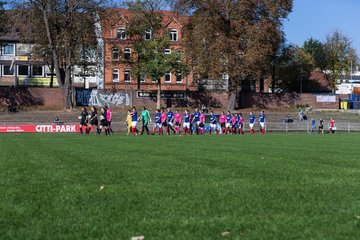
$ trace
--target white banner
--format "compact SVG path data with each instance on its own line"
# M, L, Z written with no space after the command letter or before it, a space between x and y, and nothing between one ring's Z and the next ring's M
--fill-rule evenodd
M317 95L316 98L316 102L323 103L335 103L336 101L336 95Z

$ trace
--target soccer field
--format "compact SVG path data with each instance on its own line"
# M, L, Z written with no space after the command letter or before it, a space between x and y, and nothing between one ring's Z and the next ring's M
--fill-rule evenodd
M312 134L280 134L232 136L126 136L122 135L104 136L82 136L71 134L1 134L0 139L0 177L1 181L0 216L0 239L129 239L133 236L145 236L145 240L178 239L225 239L221 234L226 231L231 232L227 239L360 239L360 177L359 134Z

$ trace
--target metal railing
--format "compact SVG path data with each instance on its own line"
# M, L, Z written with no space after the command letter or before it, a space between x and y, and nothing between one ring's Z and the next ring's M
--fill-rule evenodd
M297 122L291 123L278 123L270 122L266 124L266 130L269 132L312 132L313 127L312 126L310 121L308 121L301 123ZM336 127L336 131L345 132L360 132L360 123L348 122L337 122L335 126ZM324 128L323 126L324 131L328 131L329 127L329 124L324 124ZM319 130L319 125L315 125L315 132Z
M306 132L310 133L312 129L311 121L297 122L297 121L292 123L278 122L267 122L265 127L267 132L282 132L286 133L291 132ZM336 123L336 132L360 132L360 123L354 122L340 121ZM43 123L28 121L3 121L0 125L18 125L23 124L27 125L48 124L55 124L52 122L41 122ZM113 130L119 132L123 132L127 130L125 123L126 122L116 121L112 122L112 126ZM249 124L245 123L243 128L244 132L249 132ZM261 126L257 122L254 126L255 131L259 131ZM328 131L329 126L326 122L324 125L324 131ZM152 132L154 123L149 123L148 127ZM205 126L205 131L208 131L211 125L207 123ZM80 123L73 121L75 122L67 122L64 124L74 124L78 125ZM139 122L138 125L138 129L141 129L143 123ZM315 126L316 131L318 131L318 125ZM220 129L220 125L218 123L218 129ZM182 123L181 126L182 129Z

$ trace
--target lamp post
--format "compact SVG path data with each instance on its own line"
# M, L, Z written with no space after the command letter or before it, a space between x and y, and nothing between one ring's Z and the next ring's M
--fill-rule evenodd
M303 82L302 84L303 80L302 75L303 71L302 60L300 63L300 94L302 94L303 90Z

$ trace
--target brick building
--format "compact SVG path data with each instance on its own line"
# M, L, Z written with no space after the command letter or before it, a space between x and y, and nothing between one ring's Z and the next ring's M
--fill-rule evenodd
M49 68L44 62L33 56L31 52L35 44L21 42L15 29L11 29L7 34L0 36L0 86L50 86L51 73ZM54 84L55 86L57 84L55 79Z
M16 17L12 11L5 12L8 20L7 24L8 28L6 33L0 35L0 86L25 86L48 87L51 85L51 80L53 80L53 86L58 88L58 83L56 78L55 71L51 71L50 63L45 61L42 57L37 56L34 50L37 46L36 43L21 38L19 30L15 27ZM101 72L98 70L96 48L94 49L87 49L87 57L86 66L79 64L73 66L72 73L72 79L75 87L96 87L101 77ZM27 28L31 28L30 24Z
M112 23L110 19L102 19L101 29L103 41L104 61L104 88L110 90L136 90L138 86L137 80L131 77L131 65L126 63L126 60L131 58L135 54L133 48L133 40L128 37L126 30L129 23L130 15L130 11L123 9L108 9L104 11L111 11L111 14L115 14L117 19L116 23ZM183 61L186 62L186 55L183 34L183 29L189 18L170 11L161 11L163 15L163 26L167 28L170 40L170 48L165 50L165 54L174 51L182 52ZM185 92L187 88L191 91L196 91L197 87L193 80L192 73L186 76L179 74L167 73L161 80L161 90L165 91L180 92ZM158 88L156 82L152 82L151 79L146 78L141 80L140 86L140 90L145 91L154 91ZM151 40L151 32L145 32L143 38Z

